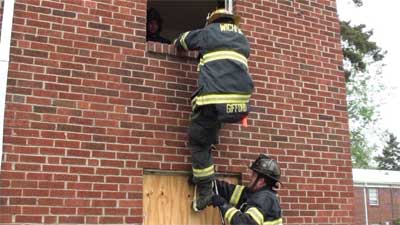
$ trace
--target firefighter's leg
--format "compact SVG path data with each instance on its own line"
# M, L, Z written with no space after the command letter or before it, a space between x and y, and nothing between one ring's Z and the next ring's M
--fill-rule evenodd
M189 140L192 156L192 161L193 181L196 185L198 194L196 201L193 202L193 210L198 211L204 209L211 203L211 198L213 194L212 189L212 181L214 177L214 167L211 149L212 151L213 146L217 141L217 134L221 125L218 121L216 115L214 106L205 106L200 109L193 115L189 129Z
M194 211L198 211L202 210L208 206L210 203L211 205L211 200L213 195L212 186L212 182L214 175L214 165L211 163L210 165L203 167L199 165L201 164L194 163L192 168L193 172L193 180L196 186L197 191L195 199L195 201L193 201L193 207ZM193 153L192 156L197 157L194 155L201 155L199 154ZM197 148L193 147L193 149Z

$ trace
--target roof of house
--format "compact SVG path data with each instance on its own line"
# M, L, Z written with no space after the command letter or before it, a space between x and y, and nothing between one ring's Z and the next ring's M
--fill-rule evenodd
M383 170L365 169L357 169L353 168L353 180L354 184L373 184L380 185L378 184L385 185L400 185L400 171Z

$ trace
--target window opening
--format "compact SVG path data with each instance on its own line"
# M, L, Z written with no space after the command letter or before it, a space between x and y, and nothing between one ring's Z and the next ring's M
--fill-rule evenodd
M379 204L378 199L378 190L375 188L370 188L369 190L368 188L369 204L372 205L377 205Z
M218 8L224 8L233 13L233 0L148 0L147 11L147 41L152 41L164 43L170 43L182 33L191 30L203 28L206 22L206 18L208 14ZM156 22L161 22L159 26L161 29L157 35L154 35L154 27L157 26Z

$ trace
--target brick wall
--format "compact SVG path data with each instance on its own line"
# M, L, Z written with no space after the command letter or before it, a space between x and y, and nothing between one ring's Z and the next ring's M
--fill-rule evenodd
M366 192L367 196L367 206L368 220L369 224L385 224L385 222L390 222L391 225L393 224L393 220L400 219L400 188L381 187L383 188L378 188L378 197L379 205L369 205L368 200L368 191ZM364 191L364 187L355 187L354 190L355 206L354 217L355 225L365 225L365 214Z
M189 96L196 86L197 76L195 54L178 55L171 46L145 43L145 26L146 0L49 1L19 0L15 6L15 12L6 105L3 162L0 177L0 224L66 223L77 224L125 224L142 223L142 177L144 169L175 170L190 170L190 153L186 146L186 129L190 113ZM226 126L221 132L221 140L215 155L218 172L243 173L244 182L248 181L247 165L263 151L278 159L283 171L283 188L280 192L285 224L351 224L353 199L350 153L343 72L339 70L342 60L339 31L335 2L331 0L272 0L246 1L237 1L236 10L242 17L242 30L248 35L252 50L249 65L256 89L251 102L254 107L247 129L236 124Z

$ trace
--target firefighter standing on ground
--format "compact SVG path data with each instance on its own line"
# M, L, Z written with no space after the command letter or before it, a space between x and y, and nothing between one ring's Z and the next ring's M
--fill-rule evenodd
M275 189L276 188L280 178L280 169L276 161L272 159L267 155L261 154L252 164L250 168L252 172L251 182L247 187L239 185L235 185L229 184L223 181L216 181L219 195L214 195L212 198L212 205L219 208L225 220L232 225L242 224L257 225L282 225L281 210L279 201Z
M246 121L249 110L249 101L253 88L253 83L248 72L247 58L249 57L250 50L248 41L238 26L239 18L224 9L218 9L210 14L207 18L207 22L204 28L183 33L173 42L178 49L191 50L198 50L200 61L198 67L199 73L198 88L192 96L192 114L188 133L189 135L189 143L192 155L192 161L193 183L197 184L198 195L197 200L193 202L193 210L198 211L204 209L207 205L211 204L212 192L212 181L214 178L214 167L211 150L218 140L218 132L223 123L233 123L241 121Z

